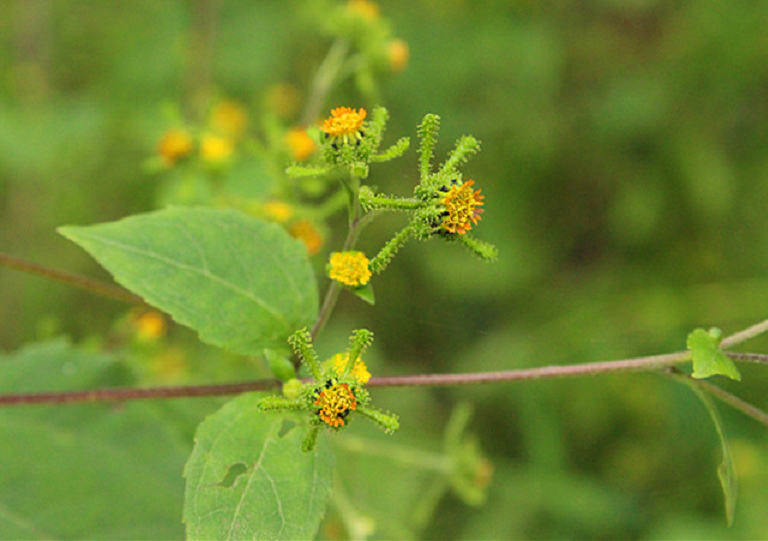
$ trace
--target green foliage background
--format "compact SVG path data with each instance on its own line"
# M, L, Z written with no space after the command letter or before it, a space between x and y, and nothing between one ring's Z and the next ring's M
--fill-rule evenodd
M693 1L488 2L382 1L382 12L412 51L407 70L382 82L382 101L390 109L389 142L410 134L426 111L443 116L438 160L458 136L470 132L483 142L483 150L465 169L486 195L486 212L476 234L499 246L499 263L486 266L452 245L407 246L376 284L377 305L373 308L346 294L318 347L325 352L341 346L353 327L370 327L378 336L368 364L375 375L490 370L606 359L681 350L692 327L718 325L727 333L768 317L768 48L764 28L768 3ZM376 404L399 412L403 421L395 442L437 451L453 406L465 400L475 405L472 428L496 468L485 506L472 509L451 495L441 500L423 538L514 538L751 539L768 537L768 437L758 424L723 410L741 487L734 528L726 529L716 471L719 449L708 415L689 389L652 375L621 375L579 380L433 389L375 389ZM105 222L154 208L157 181L141 167L167 126L163 104L185 102L195 36L190 30L193 2L62 0L47 3L18 0L0 6L0 249L59 268L107 278L83 251L54 233L59 225ZM256 114L269 84L287 82L304 92L329 43L307 26L300 3L223 0L218 4L210 66L216 93L241 100ZM67 334L77 343L96 344L126 312L123 306L26 275L0 269L0 346L10 352L31 341ZM337 457L338 468L351 470L355 485L345 487L353 504L358 497L386 539L403 534L391 524L405 521L411 505L403 495L420 484L420 476L392 460ZM189 331L174 328L171 339L194 348L190 354L209 380L259 376L259 368L197 344ZM373 169L371 180L389 192L410 194L416 175L415 152ZM765 409L767 376L761 367L745 366L742 383L721 383ZM130 412L143 422L160 411L169 418L198 420L219 401L207 401L208 406L155 406ZM364 237L361 248L372 254L401 223L397 215L380 220ZM171 454L188 444L192 422L178 422L178 434L162 436ZM346 83L327 104L371 107ZM14 494L6 463L0 500ZM177 522L157 528L157 535L182 535ZM372 439L382 437L361 423L354 428ZM320 535L335 538L333 515ZM751 351L768 346L765 338L750 345ZM50 498L60 497L61 487L49 486ZM176 490L183 490L179 460ZM339 247L340 232L325 248Z

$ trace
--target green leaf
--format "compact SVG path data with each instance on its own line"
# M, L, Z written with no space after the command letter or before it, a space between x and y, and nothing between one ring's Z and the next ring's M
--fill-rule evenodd
M375 297L373 288L370 282L363 286L358 287L354 288L349 288L355 295L367 303L371 305L375 305Z
M4 466L0 481L0 539L182 539L184 533L179 521L184 489L181 473L190 448L150 402L133 402L118 406L103 404L76 404L49 406L15 406L0 409L0 461ZM0 392L60 391L127 383L125 373L110 355L78 351L61 340L26 347L15 354L0 356Z
M693 362L693 371L692 376L699 379L717 375L723 375L732 379L740 381L741 377L735 363L722 352L719 348L723 333L718 329L713 328L708 332L703 329L696 329L687 336L687 347L691 354Z
M184 510L188 539L312 539L324 514L332 482L333 456L323 438L311 453L300 450L305 430L280 415L262 413L257 410L258 394L247 394L234 399L201 424L196 435L195 447L185 469L187 483Z
M719 412L712 398L707 394L694 382L689 380L688 383L707 409L716 429L721 446L722 454L722 460L717 470L718 476L723 492L726 517L728 525L731 526L733 522L735 512L736 500L738 490L737 479L734 462L730 450L729 446L724 434L723 425Z
M196 330L202 341L246 355L259 354L263 348L284 347L286 338L296 329L310 324L317 312L318 298L315 279L304 246L278 226L229 210L194 208L171 208L165 210L134 216L115 222L85 227L62 227L60 232L86 250L113 275L118 283L141 296L149 303L170 314L175 320Z

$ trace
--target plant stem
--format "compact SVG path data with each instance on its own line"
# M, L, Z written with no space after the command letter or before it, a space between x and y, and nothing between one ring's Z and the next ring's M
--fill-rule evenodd
M367 385L380 387L409 386L427 386L492 383L538 379L550 379L627 372L654 371L690 360L688 351L667 354L600 362L549 366L506 371L454 374L430 374L394 377L384 377L372 378ZM281 384L277 379L225 384L171 387L105 389L80 391L33 393L8 395L0 395L0 406L9 405L91 402L110 402L142 399L229 395L276 388ZM707 382L697 380L696 383L719 399L764 424L768 425L768 414L737 397ZM759 354L734 354L753 358ZM673 377L689 377L683 375Z
M764 354L752 353L741 353L725 352L726 356L735 361L748 362L753 363L764 364L768 364L768 355Z
M0 265L19 271L37 275L75 287L87 290L96 294L131 304L145 305L143 299L121 288L90 278L54 269L8 254L0 252Z
M209 385L175 386L147 388L118 388L77 391L34 393L0 395L0 406L39 404L59 404L85 402L119 402L131 400L161 398L166 399L171 398L226 395L238 394L246 392L268 390L278 387L280 382L276 380L258 380L250 382Z
M721 348L728 348L744 342L760 335L768 331L768 319L747 328L723 339L721 343Z
M301 125L308 125L314 122L318 116L323 103L333 84L337 76L349 49L349 43L345 40L339 39L333 43L318 69L312 82L310 93L303 113L301 117Z
M672 378L687 384L697 386L702 390L710 394L721 401L764 425L768 427L768 413L736 396L707 381L695 379L688 375L680 372L674 369L670 369L668 375Z
M341 286L339 282L332 281L326 293L315 323L311 331L311 335L314 340L324 326L331 314L335 306L341 291ZM347 251L352 249L356 243L363 228L375 217L375 213L370 212L362 216L358 216L353 219L343 246L341 251ZM352 209L357 208L359 212L359 203L356 207L353 202Z
M637 371L652 371L691 360L687 351L674 353L610 361L606 361L565 365L555 365L507 371L448 374L431 374L389 377L373 377L366 386L428 386L491 383L499 382L584 376L611 373Z

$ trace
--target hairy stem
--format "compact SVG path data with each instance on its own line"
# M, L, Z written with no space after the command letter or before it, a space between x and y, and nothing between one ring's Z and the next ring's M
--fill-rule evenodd
M92 293L130 304L145 305L143 299L121 288L90 278L54 269L8 254L0 252L0 265L19 271L37 275L75 287L87 290Z

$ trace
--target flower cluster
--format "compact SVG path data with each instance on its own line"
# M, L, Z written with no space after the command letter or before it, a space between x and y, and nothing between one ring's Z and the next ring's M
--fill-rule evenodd
M370 279L371 275L368 258L361 252L351 251L353 252L335 252L331 254L329 266L328 270L330 278L348 286L357 287L366 285Z
M312 377L311 382L305 383L295 379L287 381L283 386L283 396L274 395L263 398L259 403L259 408L263 411L292 411L309 413L309 430L302 446L306 452L314 447L320 428L338 430L348 425L350 417L354 414L361 414L377 424L388 433L394 432L399 426L397 416L376 409L370 406L370 396L363 386L370 380L370 374L361 358L363 351L371 344L373 336L371 332L366 330L357 330L351 335L349 348L346 353L336 355L324 363L320 363L313 346L309 332L303 329L291 335L289 342L294 352L308 368Z

